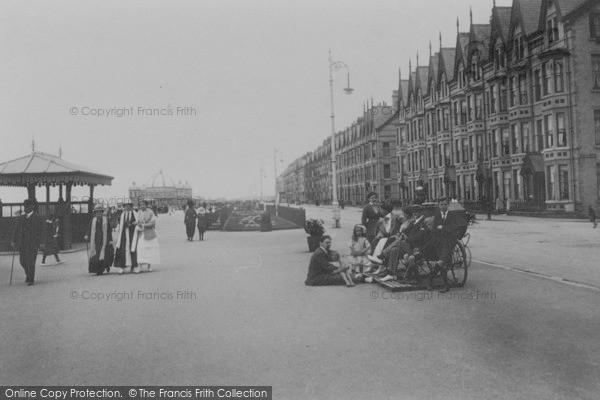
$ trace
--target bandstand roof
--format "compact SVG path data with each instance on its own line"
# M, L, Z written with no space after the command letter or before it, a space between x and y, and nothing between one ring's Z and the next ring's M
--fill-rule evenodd
M111 185L113 177L95 172L89 169L66 161L55 155L34 151L29 155L9 161L0 164L0 186L26 186L32 184L64 184L71 183L76 184L107 185Z

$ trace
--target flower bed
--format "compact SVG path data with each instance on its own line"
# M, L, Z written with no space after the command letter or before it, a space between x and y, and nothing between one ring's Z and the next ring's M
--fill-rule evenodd
M232 213L224 225L223 230L228 231L260 231L261 215L263 213L257 212L236 212L238 211ZM272 226L273 224L273 230L284 229L295 229L299 228L296 224L279 217L271 216Z

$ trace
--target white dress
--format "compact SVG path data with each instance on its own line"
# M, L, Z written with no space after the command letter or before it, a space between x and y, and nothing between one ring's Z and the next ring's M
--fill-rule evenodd
M152 210L147 209L144 211L139 211L138 216L138 221L142 222L150 226L138 231L137 250L137 263L140 264L145 263L153 265L160 264L160 255L158 239L156 236L151 240L146 239L143 230L156 231L154 230L156 218Z

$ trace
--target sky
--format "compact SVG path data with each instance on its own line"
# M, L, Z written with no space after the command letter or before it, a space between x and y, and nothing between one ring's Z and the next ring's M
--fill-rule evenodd
M35 140L35 150L57 155L60 147L65 160L114 177L111 186L97 186L94 195L108 199L126 196L133 182L141 186L160 171L169 179L192 185L194 196L236 198L261 196L261 169L263 196L274 195L274 157L277 153L277 173L298 157L317 148L331 133L328 50L336 61L342 61L349 66L351 95L344 94L347 78L345 70L334 72L335 128L340 131L361 116L365 102L391 102L392 91L398 88L399 68L406 79L410 59L414 69L418 52L420 65L428 65L430 40L435 53L439 48L439 31L444 47L455 47L458 17L460 32L469 30L469 11L472 6L474 23L489 23L493 0L415 1L396 0L326 1L320 0L80 1L0 1L0 163L31 154L31 141ZM5 202L20 201L27 196L25 188L0 187L0 198ZM89 189L77 188L73 195L86 195ZM497 6L511 6L510 0L497 1ZM45 199L45 191L39 189L38 198Z

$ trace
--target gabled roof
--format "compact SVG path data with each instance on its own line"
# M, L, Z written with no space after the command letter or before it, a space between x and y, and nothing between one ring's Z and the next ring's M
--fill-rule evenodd
M417 83L415 87L415 97L418 92L419 89L421 94L421 95L425 95L427 89L428 79L429 67L427 66L418 66L417 69Z
M472 53L472 49L477 49L479 53L479 57L480 61L484 61L488 59L489 53L485 49L483 44L487 43L491 33L492 26L489 24L471 24L471 29L469 35L469 43L467 47L470 51L466 54L467 60L467 66L470 65Z
M399 105L404 106L406 106L407 102L407 98L409 81L407 80L400 80L399 91L399 97L398 95L399 101Z
M411 70L409 78L408 87L406 98L406 105L408 106L412 104L415 97L415 92L416 72Z
M435 53L434 55L430 57L429 65L427 89L426 92L427 94L431 94L433 90L437 89L438 83L439 57L439 53ZM433 80L433 85L430 84Z
M455 54L455 61L453 67L453 78L455 78L457 74L459 65L461 64L466 65L467 60L466 57L466 52L464 51L469 42L469 33L463 32L457 33L457 42Z
M440 63L438 74L438 84L441 80L442 75L444 72L446 73L447 81L452 81L454 77L454 69L456 50L455 48L441 48L440 50L439 65Z
M512 7L494 7L492 11L491 22L489 26L490 30L487 35L488 38L493 32L500 35L502 39L505 44L508 40L509 30L511 23Z
M563 20L568 16L580 10L585 9L597 2L597 0L560 0L555 2L561 20ZM545 29L545 23L546 11L548 7L549 0L542 0L541 9L539 12L539 20L538 29L541 31Z
M29 184L64 183L70 182L86 184L107 185L111 185L112 177L95 172L87 168L70 163L55 155L39 152L34 152L29 155L0 164L0 185L11 186L25 186Z
M517 25L521 27L523 35L528 36L538 31L540 11L540 0L513 0L513 5L511 14L511 18L509 36L508 40L512 40L514 29Z

